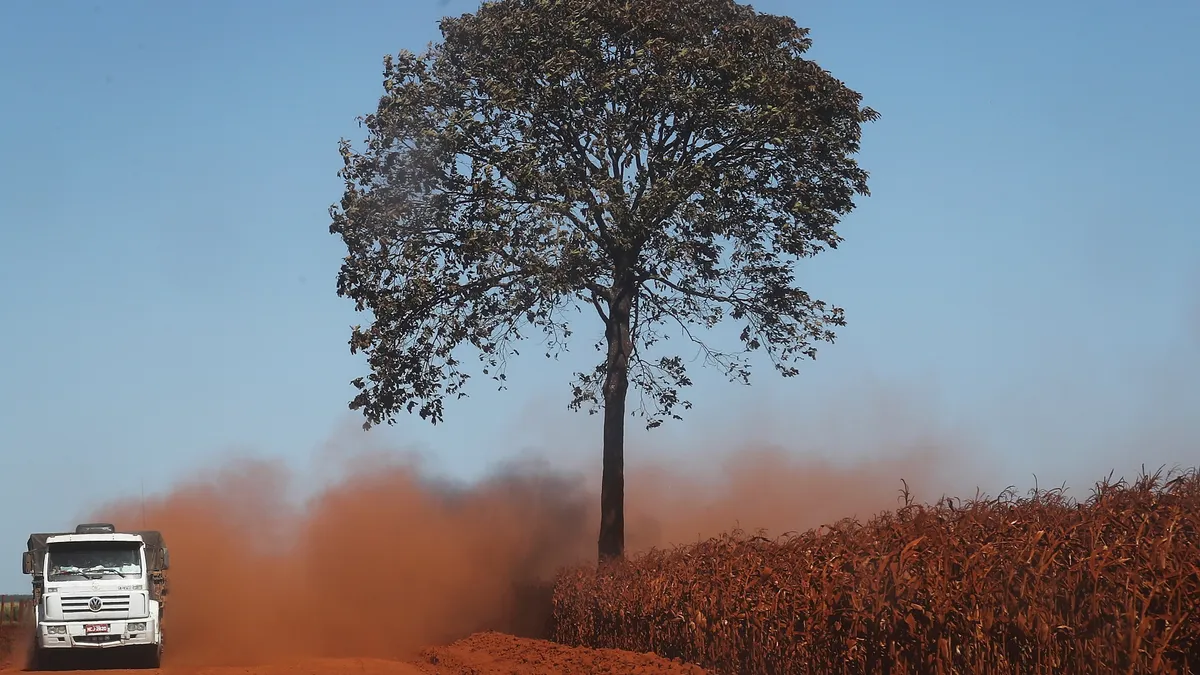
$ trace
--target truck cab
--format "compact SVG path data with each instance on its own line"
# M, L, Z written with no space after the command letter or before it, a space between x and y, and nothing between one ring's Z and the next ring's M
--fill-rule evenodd
M166 572L169 567L169 556L161 534L156 531L120 532L108 523L79 524L74 533L32 534L23 557L23 572L33 577L35 631L33 639L33 665L44 666L64 655L115 649L137 655L142 666L156 668L160 666L163 649L162 623L166 596Z

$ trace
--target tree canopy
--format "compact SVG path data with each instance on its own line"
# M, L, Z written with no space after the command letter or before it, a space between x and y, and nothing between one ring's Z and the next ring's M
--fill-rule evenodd
M680 392L691 384L685 361L663 343L674 334L695 345L733 380L749 382L751 352L763 351L780 374L788 377L844 324L843 311L811 296L795 283L796 264L842 241L835 227L867 190L867 172L856 163L862 125L877 116L854 91L805 56L812 40L791 18L766 14L730 0L496 0L469 14L440 21L443 39L420 54L404 51L384 59L383 92L377 110L361 119L369 134L363 150L342 141L344 197L331 211L331 231L341 236L348 250L338 277L338 292L374 315L369 325L352 329L351 351L366 353L370 374L353 382L358 391L350 406L363 412L366 426L390 421L403 411L440 423L446 397L463 397L472 369L463 350L478 354L478 372L505 381L507 359L530 332L544 335L548 357L563 349L574 331L587 330L600 352L595 369L575 374L569 407L605 411L601 558L619 556L623 550L623 430L629 384L644 396L639 407L652 427L690 405ZM717 348L702 332L728 319L741 330L739 348ZM595 314L592 330L579 311Z

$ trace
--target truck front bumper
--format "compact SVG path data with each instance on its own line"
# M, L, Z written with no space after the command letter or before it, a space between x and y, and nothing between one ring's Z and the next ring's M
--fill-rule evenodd
M58 622L42 623L38 628L38 642L40 648L52 650L63 649L99 649L130 646L145 646L157 644L157 630L156 621L148 619L98 621L92 622Z

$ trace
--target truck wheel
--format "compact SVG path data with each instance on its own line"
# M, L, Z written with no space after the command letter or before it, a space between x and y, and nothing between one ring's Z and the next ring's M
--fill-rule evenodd
M161 644L147 648L143 661L143 667L147 669L157 669L161 668L162 656L162 649Z
M28 669L32 671L51 671L57 669L58 663L57 655L51 653L33 646L28 657Z
M37 636L35 633L30 639L26 656L26 669L30 671L35 671L50 670L51 661L50 654L39 648Z
M37 637L35 633L29 640L26 647L25 658L25 669L28 671L35 671L39 670L39 665L37 641Z

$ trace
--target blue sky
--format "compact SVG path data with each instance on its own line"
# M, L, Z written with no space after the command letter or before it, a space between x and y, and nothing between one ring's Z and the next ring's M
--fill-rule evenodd
M989 467L979 478L988 490L1032 479L1083 485L1110 471L1200 460L1200 394L1200 233L1196 195L1200 58L1191 46L1200 23L1196 2L909 3L868 0L856 3L756 3L762 11L791 14L813 31L812 57L860 92L883 117L867 129L861 161L872 173L872 194L843 225L844 246L803 269L802 279L818 296L846 307L849 324L800 378L784 381L764 369L749 390L699 375L688 423L631 435L631 451L649 456L751 435L795 450L853 459L900 451L897 438L940 438ZM0 590L25 589L15 563L27 532L63 527L97 500L159 489L231 454L253 453L304 466L318 450L357 445L348 381L365 368L346 348L349 325L361 321L333 289L342 243L328 232L327 207L340 197L338 138L361 139L354 117L371 111L381 89L381 57L437 39L437 17L474 10L475 2L318 2L80 3L11 0L0 12L0 327L0 474L11 505L0 524ZM518 360L507 393L476 386L471 399L450 406L444 427L406 418L371 443L425 449L441 472L468 478L525 447L580 458L598 470L599 419L565 412L567 375L590 356L586 339L566 363Z

